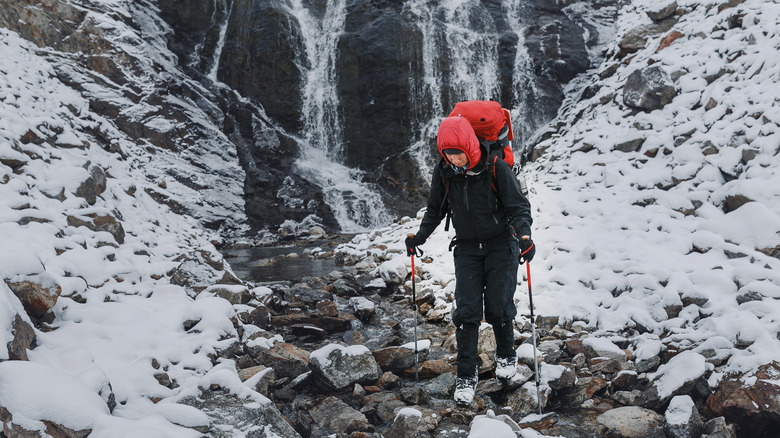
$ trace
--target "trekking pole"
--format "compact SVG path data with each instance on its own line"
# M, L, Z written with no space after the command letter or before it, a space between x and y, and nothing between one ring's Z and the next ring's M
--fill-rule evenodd
M537 403L539 411L539 415L542 415L542 409L539 386L540 382L539 368L538 366L536 346L536 337L534 312L534 308L532 298L532 291L530 267L530 261L526 261L527 269L527 279L529 294L529 303L531 320L533 352L535 369L535 379L536 385Z
M416 248L412 250L411 257L411 268L412 272L411 276L412 280L413 304L414 333L415 366L415 380L419 380L418 375L418 353L417 330L417 308L416 297L415 276L414 255ZM414 238L415 235L410 233L407 237Z

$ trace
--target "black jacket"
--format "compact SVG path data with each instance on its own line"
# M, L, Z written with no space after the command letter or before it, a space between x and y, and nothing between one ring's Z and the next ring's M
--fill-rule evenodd
M426 210L418 234L425 239L429 237L451 209L452 213L452 222L459 242L486 242L504 235L509 236L512 228L518 237L531 234L532 217L530 203L522 194L517 178L507 163L500 158L495 160L483 151L483 157L479 164L465 174L459 176L443 159L434 169Z

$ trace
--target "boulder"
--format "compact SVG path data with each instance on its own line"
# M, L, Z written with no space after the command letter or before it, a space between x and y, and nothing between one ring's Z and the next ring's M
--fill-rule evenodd
M87 165L88 176L78 187L75 192L76 195L85 198L90 205L94 205L98 196L106 190L106 175L104 170L100 166L94 165Z
M586 355L590 358L603 357L616 360L622 362L626 361L626 353L611 341L605 338L589 337L583 340L582 346Z
M122 223L110 214L99 215L95 214L89 214L81 216L68 215L67 220L68 226L79 227L83 226L93 231L100 232L107 232L112 235L117 243L120 244L124 243L125 233Z
M687 395L673 397L664 415L664 431L667 438L699 438L703 429L703 422L695 405L691 397Z
M348 434L353 432L368 431L372 431L373 427L368 421L365 415L351 407L336 397L327 397L309 409L309 413L314 420L323 428L334 434Z
M402 371L415 365L415 353L412 342L412 348L406 346L396 346L381 348L371 352L382 370L396 372ZM428 349L422 347L418 341L417 363L421 363L426 361L428 356Z
M383 435L386 438L429 438L430 434L427 429L426 425L422 420L422 412L414 408L403 408L398 411L392 424Z
M208 435L215 438L229 438L237 436L256 436L260 438L270 438L279 436L293 438L301 438L295 430L284 418L273 403L260 395L257 399L244 399L232 394L212 391L208 391L196 397L189 396L182 399L178 403L196 408L208 416ZM264 426L258 430L258 425Z
M42 318L56 303L58 298L62 291L61 287L53 276L45 272L36 274L19 276L15 276L6 280L7 286L16 296L22 304L28 315L35 318Z
M775 428L780 424L780 387L777 383L780 378L780 362L776 361L760 366L753 376L736 375L725 378L714 393L707 400L706 405L716 416L723 416L729 421L740 424L741 432L748 436L760 436L763 431Z
M270 347L263 342L259 343L251 343L247 345L246 350L259 364L274 368L277 377L282 377L295 378L308 371L309 359L309 353L302 349L291 344L285 343L276 343Z
M330 344L312 352L309 361L309 368L312 372L312 377L315 383L326 390L341 390L351 387L354 383L365 384L375 384L381 375L381 370L369 349L361 345L346 347L336 344Z
M660 109L671 102L678 93L678 92L667 72L660 66L655 65L637 70L630 74L624 85L623 100L624 104L631 107L648 111Z
M664 429L663 431L664 417L651 410L639 407L631 406L612 409L600 415L597 420L601 430L600 436L607 436L617 438L664 438Z

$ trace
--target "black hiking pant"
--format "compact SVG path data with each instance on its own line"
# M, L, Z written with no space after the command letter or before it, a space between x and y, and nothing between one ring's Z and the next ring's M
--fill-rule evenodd
M477 366L478 356L478 331L483 318L492 325L496 339L497 348L496 355L500 357L514 357L516 353L514 349L513 322L517 312L513 299L517 283L519 247L517 240L509 236L483 243L458 241L454 251L456 285L455 292L456 308L453 314L453 322L456 327L456 338L458 349L457 372L460 377L473 376Z

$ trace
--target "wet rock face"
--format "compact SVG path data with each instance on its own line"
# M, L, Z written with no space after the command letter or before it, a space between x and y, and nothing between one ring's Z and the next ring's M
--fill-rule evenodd
M220 61L218 78L247 97L255 99L261 103L267 114L289 132L296 133L300 128L302 96L300 92L303 80L302 74L297 64L302 47L297 20L288 13L278 1L263 1L235 0L227 31L225 44Z
M175 29L168 44L196 76L209 73L214 61L214 38L226 12L231 11L217 78L259 106L272 124L283 129L284 133L276 132L233 110L233 103L227 102L225 131L238 143L241 162L247 173L245 184L247 214L259 225L278 225L283 215L274 213L287 208L286 216L299 221L313 212L326 222L333 217L328 206L321 202L321 189L298 181L305 189L300 202L293 208L277 196L286 177L295 173L291 166L298 153L293 140L285 135L302 137L303 71L311 65L304 52L301 23L280 0L257 2L247 0L179 2L164 0L159 3L162 17ZM414 214L424 203L428 176L419 174L416 160L406 152L416 136L415 130L433 118L446 115L436 113L422 91L426 73L423 68L423 38L414 14L404 11L403 2L347 0L343 33L338 37L335 79L339 105L337 112L344 142L343 160L346 165L366 172L365 181L376 183L384 201L392 212L403 215ZM531 23L526 36L528 52L534 63L533 81L539 82L521 93L529 106L533 106L532 120L525 120L517 126L539 126L554 116L562 100L562 86L589 65L582 29L562 12L563 4L538 1L524 7ZM501 98L506 107L520 104L511 100L518 40L503 17L499 1L482 2L483 13L501 31L499 61ZM313 18L320 18L327 8L324 1L303 2ZM448 85L443 84L445 110L454 104ZM450 60L442 59L436 67L451 74Z

